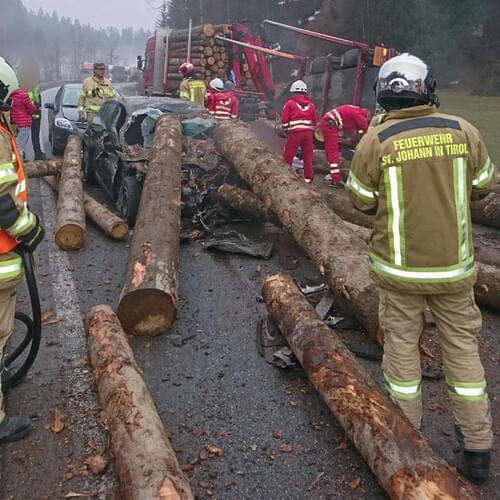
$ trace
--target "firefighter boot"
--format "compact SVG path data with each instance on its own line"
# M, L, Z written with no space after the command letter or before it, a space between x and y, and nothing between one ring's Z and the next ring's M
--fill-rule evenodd
M25 416L21 417L10 417L6 415L0 424L0 444L16 441L21 439L28 435L32 428L32 424L30 418Z
M476 482L483 482L488 478L490 471L490 451L468 450L464 450L463 460L462 465L458 467L459 471L465 476Z

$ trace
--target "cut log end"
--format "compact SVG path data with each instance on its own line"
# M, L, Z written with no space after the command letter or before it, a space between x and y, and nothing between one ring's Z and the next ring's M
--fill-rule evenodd
M160 290L147 288L134 291L127 294L120 302L118 309L118 316L123 327L126 332L131 335L142 336L152 336L157 335L169 329L172 325L176 316L177 306L175 298Z
M78 250L82 248L84 244L85 236L85 232L80 225L72 224L67 224L63 226L56 232L55 237L56 244L62 249L66 251Z
M111 232L111 236L115 239L119 240L125 237L125 236L128 232L129 228L128 224L124 221L119 221L112 227Z

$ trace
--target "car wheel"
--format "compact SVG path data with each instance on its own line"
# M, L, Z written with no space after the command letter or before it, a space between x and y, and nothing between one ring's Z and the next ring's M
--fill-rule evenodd
M135 225L141 193L141 185L134 176L128 176L122 179L120 187L117 203L118 208L121 216L128 224L131 228Z
M85 145L82 145L83 154L82 157L82 170L83 176L85 181L91 183L95 183L95 177L89 152Z

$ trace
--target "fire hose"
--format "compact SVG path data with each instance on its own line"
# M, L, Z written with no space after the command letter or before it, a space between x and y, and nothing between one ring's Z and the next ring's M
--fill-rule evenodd
M42 321L41 316L40 300L34 270L34 261L33 256L30 250L20 246L17 250L22 259L31 304L32 314L32 318L23 312L16 311L15 318L26 326L26 333L21 343L12 352L5 356L2 361L3 369L1 372L1 386L3 390L14 386L21 381L33 364L35 360L40 346ZM26 349L29 349L27 356L19 366L14 366L13 363L24 353Z

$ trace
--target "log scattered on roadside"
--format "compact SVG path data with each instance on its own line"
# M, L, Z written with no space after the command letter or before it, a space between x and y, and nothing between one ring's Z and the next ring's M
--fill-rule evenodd
M64 160L59 158L57 159L37 160L23 163L23 167L24 171L26 177L31 178L37 178L47 176L53 176L59 174Z
M471 213L473 221L491 227L500 228L500 194L493 192L481 200L472 202L471 205Z
M109 236L117 240L124 238L129 229L128 224L122 219L112 212L105 206L100 203L83 190L83 201L85 213L87 216ZM43 180L56 191L58 190L58 183L54 177L44 177Z
M477 280L474 286L475 298L478 305L487 307L500 313L500 267L494 266L480 262L476 262Z
M57 214L55 232L55 242L62 250L77 250L83 247L86 233L85 214L83 204L83 191L81 161L81 139L75 135L70 135L65 149L64 158L59 183L57 206Z
M85 323L89 358L106 425L110 433L111 445L124 498L128 500L148 499L169 500L190 500L194 499L189 483L180 467L169 439L168 431L164 427L149 393L140 370L135 361L130 345L117 317L111 308L105 305L99 305L92 308L87 314Z
M261 221L268 221L278 226L281 226L281 222L277 216L265 206L261 199L256 196L253 192L228 184L222 184L218 190L218 197L221 202L237 211L242 217L246 217Z
M365 370L356 360L337 335L325 325L315 312L312 306L300 292L290 276L279 274L265 278L262 294L270 315L290 345L309 378L375 475L379 483L392 499L429 499L433 498L464 499L475 499L472 488L433 450L425 437L413 428Z
M145 179L122 287L118 309L118 315L125 331L129 334L138 335L156 335L170 328L176 316L178 297L179 251L181 200L181 123L175 115L166 112L157 121Z
M284 228L291 233L328 281L332 290L338 295L343 297L364 328L382 345L382 333L378 328L378 291L369 276L369 267L367 261L367 245L345 225L341 218L328 208L321 194L305 183L302 178L292 172L282 158L268 149L263 143L245 124L236 122L218 124L215 131L216 147L232 163L239 174L249 185L257 196L264 201L265 208L277 214Z

